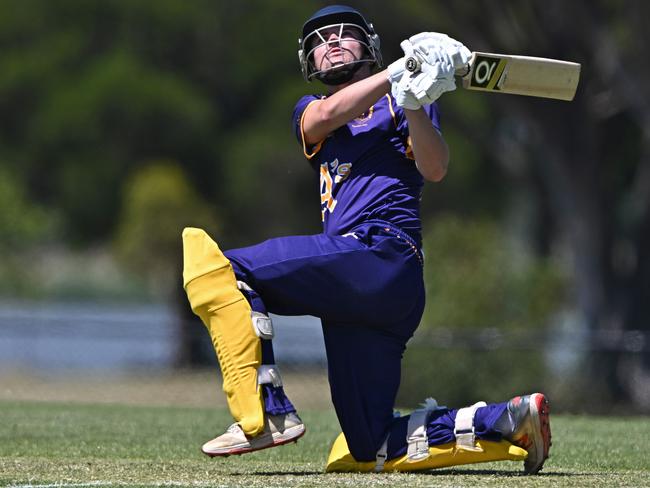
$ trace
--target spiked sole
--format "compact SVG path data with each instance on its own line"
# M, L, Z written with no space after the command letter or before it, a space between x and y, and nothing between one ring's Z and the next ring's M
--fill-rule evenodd
M532 441L535 447L536 459L527 459L524 464L525 474L535 474L541 470L545 461L548 457L551 444L551 435L549 414L550 410L549 402L543 394L539 393L531 395L529 406L531 419L534 425L532 436Z

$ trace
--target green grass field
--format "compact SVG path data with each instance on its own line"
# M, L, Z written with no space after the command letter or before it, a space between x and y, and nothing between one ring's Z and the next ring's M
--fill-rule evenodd
M299 443L242 456L210 459L199 453L199 444L230 422L226 411L202 408L95 405L0 401L0 486L100 487L119 486L221 487L350 486L356 487L375 486L514 486L521 487L544 486L650 486L650 463L646 445L650 437L650 418L615 418L567 416L555 415L552 420L554 446L542 474L532 477L520 476L521 463L507 462L482 464L415 474L324 474L323 470L330 444L338 432L334 415L328 411L306 411L302 414L309 430Z

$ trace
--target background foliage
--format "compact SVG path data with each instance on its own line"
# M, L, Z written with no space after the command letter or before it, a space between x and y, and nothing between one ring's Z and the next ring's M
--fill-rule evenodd
M0 3L0 273L4 296L47 296L62 288L44 286L44 263L52 256L92 252L124 265L115 286L96 281L96 295L124 298L134 286L155 299L175 300L179 294L175 238L184 226L198 221L212 228L225 248L251 244L270 236L320 231L316 178L306 165L290 129L289 118L294 101L303 93L323 91L321 86L306 86L299 75L295 44L303 21L323 2L170 0L145 1L7 0ZM452 152L451 171L443 183L427 187L422 201L426 234L429 307L404 375L418 381L444 383L450 397L460 400L471 390L496 377L509 389L522 385L511 366L527 369L522 378L540 377L540 384L561 384L550 375L548 351L521 349L500 355L455 351L456 338L446 350L425 355L422 344L450 328L471 337L472 328L491 328L513 338L519 329L580 338L585 351L561 377L573 375L585 389L608 405L622 401L647 411L650 407L650 336L650 73L643 48L650 43L645 23L650 7L642 0L458 2L407 0L398 3L361 1L350 2L368 15L381 35L384 58L389 62L400 56L399 40L422 30L443 30L478 51L505 52L567 59L583 63L582 81L574 103L458 92L442 97L443 130ZM423 395L421 387L405 384L405 399ZM81 291L92 296L93 288L80 269ZM628 337L638 338L627 350Z

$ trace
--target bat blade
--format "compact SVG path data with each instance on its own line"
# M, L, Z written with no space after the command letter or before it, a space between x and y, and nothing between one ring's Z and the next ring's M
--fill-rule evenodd
M465 89L490 92L522 95L555 99L570 101L574 98L579 81L581 64L552 59L524 56L474 52L467 68L461 69L460 75Z

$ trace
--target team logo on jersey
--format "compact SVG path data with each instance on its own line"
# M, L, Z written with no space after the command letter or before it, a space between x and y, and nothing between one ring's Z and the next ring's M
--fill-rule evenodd
M329 163L330 170L334 175L334 183L338 183L344 180L349 176L351 171L352 165L351 163L339 163L338 159L335 159L333 162Z
M325 214L328 210L331 214L336 207L337 201L333 196L335 185L347 179L351 172L352 167L352 163L340 163L337 158L331 162L325 162L320 165L320 190L321 200L322 220L324 220Z

